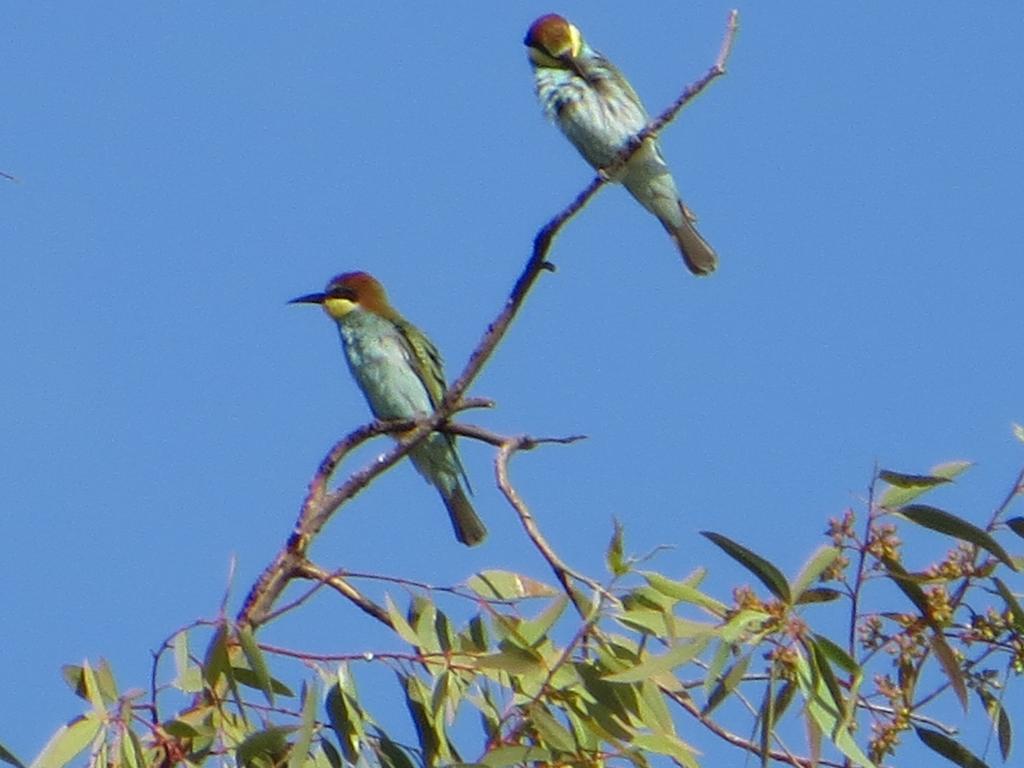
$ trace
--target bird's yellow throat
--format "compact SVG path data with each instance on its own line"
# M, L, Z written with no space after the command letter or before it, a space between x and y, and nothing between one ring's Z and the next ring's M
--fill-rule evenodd
M357 307L357 303L347 298L335 297L329 297L323 301L322 306L325 312L334 319L340 319L344 317Z

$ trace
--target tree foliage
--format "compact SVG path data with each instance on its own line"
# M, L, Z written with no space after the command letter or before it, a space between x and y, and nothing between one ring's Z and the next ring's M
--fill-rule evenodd
M705 765L697 740L719 740L762 765L883 766L910 737L957 766L981 766L994 756L1006 762L1014 747L1009 685L1024 669L1024 614L1015 588L1024 559L1012 553L1024 535L1024 518L1009 516L1010 503L1024 490L1024 471L987 520L926 504L970 467L966 462L945 463L924 474L877 471L864 506L829 521L823 543L790 575L745 543L718 531L703 535L750 575L750 583L718 596L707 587L704 568L684 576L657 570L659 556L630 554L623 526L614 525L600 574L570 569L550 544L510 476L509 463L517 452L577 439L504 436L451 420L457 412L487 404L464 395L548 262L547 254L558 231L613 174L601 173L578 198L539 232L524 272L436 414L414 423L365 425L335 444L316 471L292 534L250 590L237 615L198 621L174 631L156 652L147 687L122 689L106 661L65 667L63 676L84 703L83 712L57 731L33 762L33 768L59 768L81 760L96 768L218 764L330 768L352 765L397 768L443 765L649 765L667 760L689 768ZM477 573L462 585L438 587L396 575L352 574L320 566L308 556L309 546L337 510L436 428L493 444L499 486L552 575L548 581L498 568ZM357 627L329 655L272 645L260 637L275 620L307 610L309 596L328 590L389 632L388 650L361 649ZM402 431L402 443L331 490L328 482L349 452L367 439ZM952 700L966 712L972 699L988 719L995 748L974 744L939 718ZM733 15L718 61L617 160L619 164L721 73L737 29ZM369 671L387 671L398 707L374 713L359 685ZM950 548L934 558L904 551L902 531L923 528ZM306 581L307 590L283 605L285 590ZM0 746L0 760L21 767L19 759Z

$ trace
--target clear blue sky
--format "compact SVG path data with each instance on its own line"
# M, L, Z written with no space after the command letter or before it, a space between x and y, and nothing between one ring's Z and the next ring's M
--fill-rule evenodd
M124 688L148 683L149 650L177 626L216 612L232 555L237 558L235 603L288 534L311 473L331 442L368 418L328 322L314 309L284 304L341 271L363 268L379 277L400 309L434 338L455 374L501 304L526 258L534 231L592 177L583 160L539 113L521 40L532 18L556 9L626 72L652 111L658 111L714 61L730 4L662 2L627 15L621 2L392 4L97 3L74 10L62 3L6 4L0 166L21 182L0 182L4 280L0 281L0 524L4 545L0 647L0 740L28 759L79 705L60 680L59 664L106 656ZM977 460L978 467L938 501L978 521L1001 499L1024 456L1010 423L1024 420L1022 334L1024 155L1024 11L1016 4L804 2L742 6L742 29L728 74L691 105L662 138L679 185L722 263L710 280L690 277L662 229L620 189L606 189L555 244L554 262L471 394L495 398L498 408L473 418L497 430L538 435L589 434L589 442L522 455L512 466L521 491L568 562L598 573L613 514L624 522L633 552L675 543L657 566L676 575L710 564L718 593L749 579L694 533L708 527L748 543L792 572L819 543L825 520L861 498L875 463L912 472L955 457ZM473 552L454 543L436 496L408 466L397 467L333 522L313 552L324 564L452 583L484 567L513 568L548 577L492 483L491 450L468 442L462 449L491 538ZM373 648L334 600L323 600L303 639L318 650ZM921 538L936 555L948 543Z

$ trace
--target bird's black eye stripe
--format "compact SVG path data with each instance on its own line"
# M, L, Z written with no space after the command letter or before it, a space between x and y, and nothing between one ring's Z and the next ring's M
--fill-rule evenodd
M357 298L355 293L352 289L342 286L334 287L329 289L326 294L328 298L343 299L353 301Z

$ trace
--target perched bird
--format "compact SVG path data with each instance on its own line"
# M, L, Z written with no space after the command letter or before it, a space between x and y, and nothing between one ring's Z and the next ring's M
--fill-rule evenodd
M533 69L537 94L546 115L553 120L591 166L599 170L607 168L649 122L647 113L634 89L613 64L584 41L577 27L558 14L548 14L537 19L530 27L524 40ZM707 275L717 267L716 253L694 228L695 217L681 200L675 183L656 141L650 137L632 156L627 166L612 179L622 182L635 199L656 216L677 244L687 267L696 275Z
M389 304L384 288L375 278L363 271L340 274L329 282L324 292L304 295L288 303L318 303L338 327L349 368L375 416L383 420L405 420L430 415L440 404L446 387L441 358L436 348L423 333L407 321ZM487 530L463 491L460 475L469 487L452 435L433 432L410 452L413 464L423 477L436 487L447 509L458 541L469 546L481 543Z

